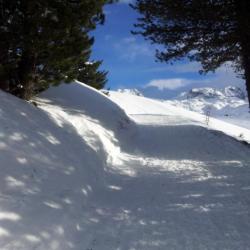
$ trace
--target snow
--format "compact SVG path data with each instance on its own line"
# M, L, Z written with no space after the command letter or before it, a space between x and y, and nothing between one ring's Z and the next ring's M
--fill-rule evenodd
M188 92L185 92L175 99L167 102L178 107L180 107L203 114L209 111L211 116L220 120L243 127L249 129L250 129L250 120L249 105L244 91L237 87L232 86L228 86L223 89L207 88L198 88L192 89Z
M231 123L227 122L227 120L222 120L221 117L217 118L213 118L211 114L208 118L206 115L195 112L190 111L182 107L179 101L166 101L154 100L149 98L143 97L138 97L129 93L119 93L111 90L110 94L113 101L120 104L128 114L132 115L134 119L138 121L145 122L149 121L149 123L153 120L159 122L157 123L170 124L172 119L176 124L176 120L180 120L185 123L207 127L210 129L219 131L231 136L239 140L244 141L250 143L250 126L246 128L241 124L245 124L241 121L243 120L238 121L239 125L235 125ZM204 108L204 114L207 106L204 107L204 101L201 106ZM248 113L245 109L245 115L248 116ZM209 119L208 125L206 120ZM196 103L194 99L194 106ZM139 118L141 116L143 121ZM211 111L212 115L214 113ZM192 103L191 101L188 103ZM250 125L249 120L248 123Z
M130 94L138 96L143 96L143 94L137 89L118 89L117 92Z
M208 128L204 121L204 116L169 104L126 93L111 92L109 97L79 82L68 85L64 84L50 89L36 99L37 107L0 91L0 164L0 242L1 250L58 250L118 250L213 249L250 249L250 222L249 218L250 198L249 166L250 160L250 147L224 134L231 132L234 138L242 128L229 124L212 118ZM246 128L244 139L248 136Z

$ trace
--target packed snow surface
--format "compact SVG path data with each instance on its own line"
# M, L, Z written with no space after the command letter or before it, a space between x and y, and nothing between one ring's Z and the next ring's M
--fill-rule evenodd
M0 248L4 250L71 250L136 250L231 249L250 249L250 147L227 135L226 123L215 121L218 130L206 125L202 115L176 107L172 105L125 93L111 92L109 97L81 83L77 82L69 85L64 84L56 88L51 88L36 99L37 107L4 93L0 91L0 179ZM231 136L236 137L239 131L233 131ZM242 128L235 126L236 130Z

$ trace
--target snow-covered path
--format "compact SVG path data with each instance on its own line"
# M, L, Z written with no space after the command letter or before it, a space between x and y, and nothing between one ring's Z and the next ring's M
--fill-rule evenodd
M77 85L64 85L49 91L37 100L39 109L17 100L9 102L9 98L0 92L2 103L0 110L2 121L0 125L0 172L0 249L7 250L176 250L222 250L250 250L250 147L220 132L206 129L195 117L173 107L159 105L153 101L138 97L111 98L123 108L130 116L131 120L121 108L104 96L82 84Z
M134 141L135 148L131 149L130 155L119 168L126 169L128 174L121 174L113 172L106 174L106 190L94 203L93 209L90 214L91 221L88 227L91 231L92 241L90 249L148 250L183 249L250 249L250 196L250 183L249 179L250 165L249 148L221 134L211 132L201 127L178 125L152 125L153 121L150 125L138 125L139 136ZM138 154L131 155L132 151ZM140 115L140 120L144 118Z

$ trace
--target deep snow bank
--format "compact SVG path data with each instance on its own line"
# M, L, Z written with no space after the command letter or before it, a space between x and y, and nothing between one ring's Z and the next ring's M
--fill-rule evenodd
M80 244L82 236L81 221L84 206L93 194L103 189L103 175L108 162L114 159L108 154L113 150L119 151L116 146L118 136L124 133L126 138L130 137L123 130L129 131L133 124L126 115L123 110L103 95L81 83L73 83L69 85L62 85L56 88L51 88L36 99L39 108L0 91L0 217L0 248L5 250L52 249L76 249L75 244Z
M113 131L117 131L130 123L129 119L125 113L119 106L114 103L104 94L99 91L84 84L77 81L70 84L63 84L57 87L52 87L45 92L40 95L40 97L49 103L55 105L62 107L65 111L69 112L77 112L82 113L87 116L92 118L100 123L108 129L112 129Z
M22 250L33 249L42 246L38 249L58 249L62 245L71 242L73 226L78 220L80 204L85 202L93 187L98 187L100 181L99 177L103 163L97 158L95 153L78 134L76 130L65 120L61 120L61 128L46 113L21 100L0 91L0 112L1 116L0 131L1 138L0 147L0 241L1 249ZM68 224L66 237L63 232L61 224Z

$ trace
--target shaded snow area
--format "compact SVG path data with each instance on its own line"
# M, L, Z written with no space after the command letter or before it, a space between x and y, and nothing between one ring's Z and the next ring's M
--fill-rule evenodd
M235 249L250 250L250 147L222 133L204 125L203 116L168 104L126 93L110 92L110 98L81 83L77 82L50 89L35 100L37 107L4 93L0 91L0 179L0 250L7 250L132 250Z
M249 106L247 98L245 92L237 87L229 86L223 89L207 88L197 88L193 89L188 92L183 93L174 100L168 101L167 102L176 106L180 107L203 114L209 112L211 116L229 123L244 127L250 130L250 119Z

